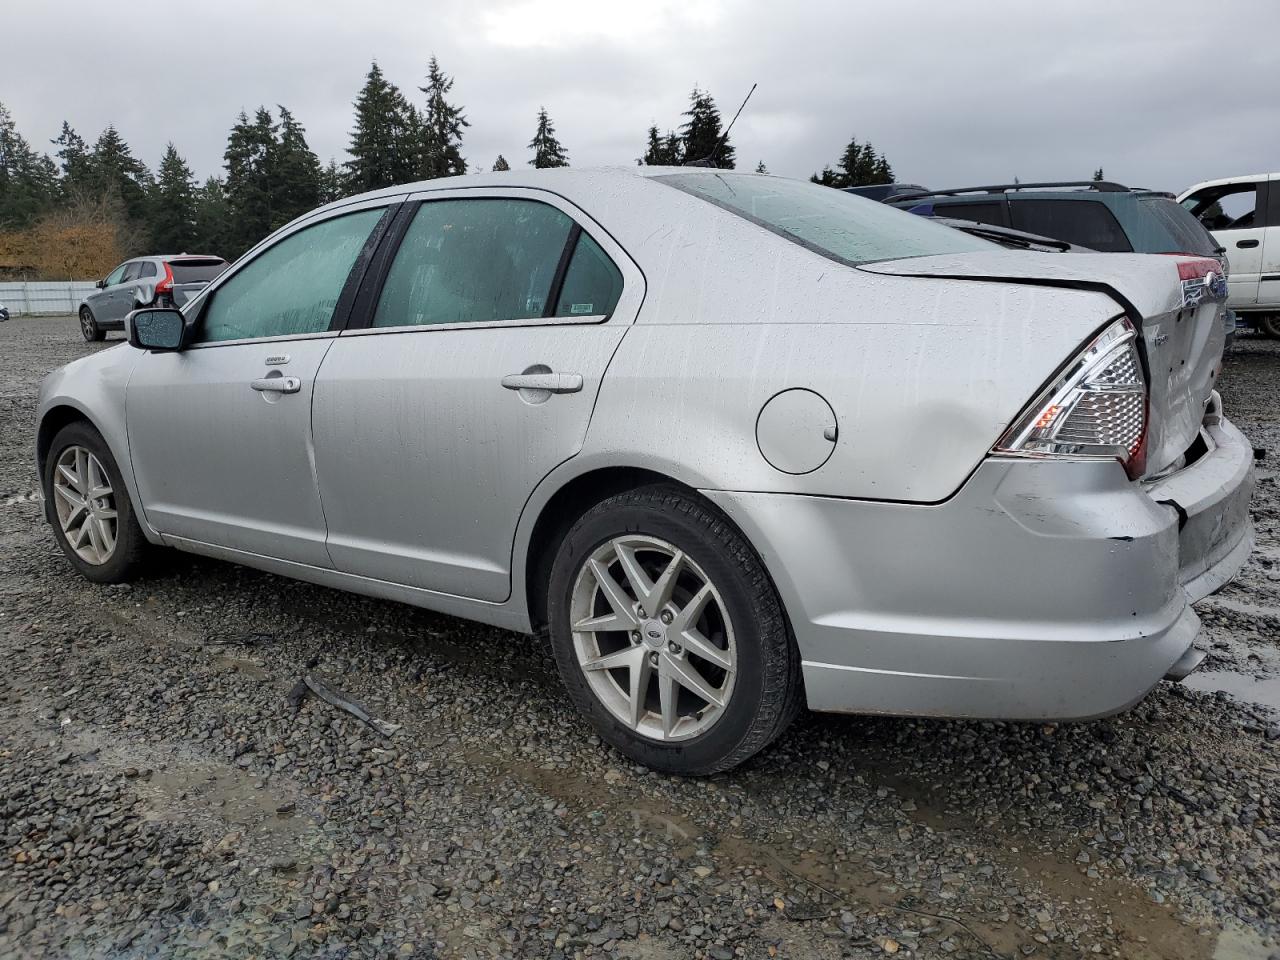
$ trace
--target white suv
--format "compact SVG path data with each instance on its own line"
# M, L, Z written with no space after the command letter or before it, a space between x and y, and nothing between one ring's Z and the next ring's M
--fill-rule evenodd
M1178 198L1180 203L1200 220L1226 250L1230 263L1228 304L1243 321L1273 337L1280 337L1280 172L1228 178L1203 182L1188 189Z

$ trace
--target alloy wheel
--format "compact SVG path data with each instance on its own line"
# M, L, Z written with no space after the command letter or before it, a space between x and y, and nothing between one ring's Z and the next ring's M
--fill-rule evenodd
M109 561L117 548L118 518L114 493L107 473L96 456L86 448L78 445L70 445L58 457L53 478L53 492L56 512L61 530L69 546L87 563L100 565Z
M592 692L617 720L642 737L663 742L687 740L707 731L723 714L732 696L737 664L733 628L719 590L701 568L679 548L654 536L626 535L610 539L595 550L579 568L569 608L575 653Z
M86 309L80 310L80 323L83 337L87 340L92 339L94 332L94 323L91 313Z

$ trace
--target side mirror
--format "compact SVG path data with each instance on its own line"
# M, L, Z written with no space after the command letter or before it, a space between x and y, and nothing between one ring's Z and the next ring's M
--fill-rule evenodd
M185 320L181 311L170 309L140 309L132 312L125 318L129 345L139 349L159 351L176 351L182 349L185 329Z
M95 282L95 287L99 289L104 289L106 285L106 281L104 277L104 279L100 279Z

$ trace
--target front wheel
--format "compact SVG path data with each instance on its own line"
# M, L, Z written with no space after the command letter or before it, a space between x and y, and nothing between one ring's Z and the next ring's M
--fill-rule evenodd
M44 471L44 493L53 505L55 539L76 570L91 581L102 583L120 583L131 579L139 570L144 560L148 544L141 530L115 460L105 442L93 427L83 421L66 425L57 433L50 448Z
M603 739L633 759L661 771L685 775L706 775L734 767L768 745L785 729L799 709L801 692L799 661L777 594L755 553L739 532L714 508L678 487L654 486L621 493L593 507L576 522L560 546L551 575L548 602L550 629L559 670L572 700Z
M1266 314L1259 321L1259 329L1267 336L1274 339L1280 339L1280 314Z
M80 309L79 315L81 332L86 342L102 341L105 337L105 331L100 328L89 308L85 306Z

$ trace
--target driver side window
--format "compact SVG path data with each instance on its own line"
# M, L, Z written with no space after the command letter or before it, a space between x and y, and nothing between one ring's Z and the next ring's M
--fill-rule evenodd
M1257 186L1249 183L1207 189L1184 201L1184 205L1199 219L1206 229L1217 231L1251 228L1256 225Z
M387 208L373 208L335 217L297 231L267 248L215 290L201 317L197 343L309 334L328 330L339 298L359 254Z

